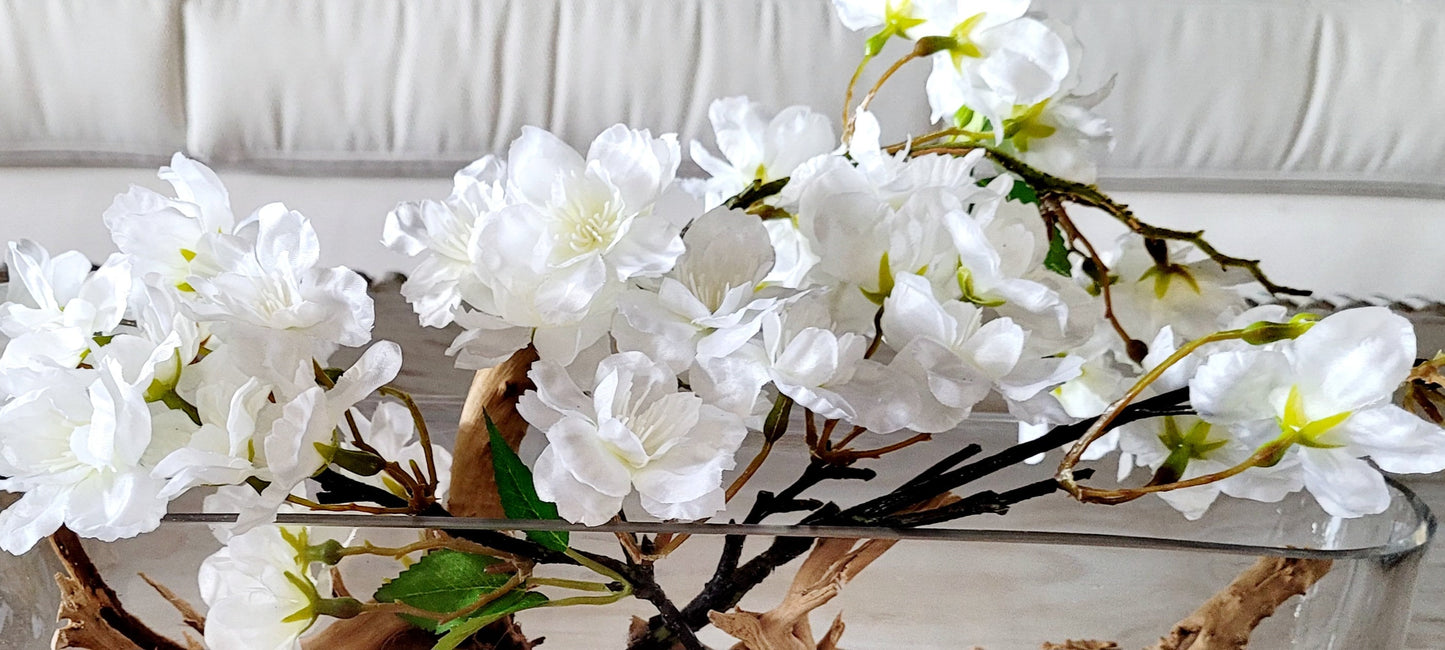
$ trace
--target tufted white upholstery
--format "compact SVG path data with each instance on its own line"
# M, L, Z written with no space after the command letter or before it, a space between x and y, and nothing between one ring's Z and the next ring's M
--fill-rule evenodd
M826 0L101 0L0 0L0 240L28 236L102 257L108 249L97 215L129 181L156 185L152 170L178 149L219 167L241 211L282 199L319 221L329 258L375 274L406 267L376 244L382 217L395 201L444 196L450 171L485 153L501 151L525 123L543 125L580 147L615 120L707 141L706 106L714 97L743 93L774 107L803 102L834 116L864 39L840 26ZM1445 58L1445 4L1412 0L1034 0L1036 9L1072 25L1085 48L1081 87L1087 91L1118 74L1113 94L1100 108L1116 124L1117 147L1103 164L1100 184L1140 203L1146 219L1206 227L1239 252L1271 255L1286 278L1326 290L1445 297L1445 259L1430 252L1445 210L1445 130L1433 125L1445 104L1437 63ZM895 137L927 129L926 64L904 70L876 105ZM903 50L897 43L871 74Z
M63 2L0 0L0 164L107 164L156 160L184 146L186 121L181 80L182 48L178 0L67 0Z

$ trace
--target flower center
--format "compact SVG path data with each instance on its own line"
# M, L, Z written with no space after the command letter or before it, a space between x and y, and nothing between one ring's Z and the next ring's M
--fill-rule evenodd
M560 238L561 248L572 253L572 257L608 249L616 239L625 222L618 202L614 199L606 199L599 204L576 202L570 203L561 209Z
M1310 420L1306 414L1301 394L1298 385L1293 385L1290 390L1282 416L1278 420L1283 434L1304 446L1318 448L1337 448L1344 445L1334 442L1323 441L1323 436L1351 415L1349 410L1316 420Z

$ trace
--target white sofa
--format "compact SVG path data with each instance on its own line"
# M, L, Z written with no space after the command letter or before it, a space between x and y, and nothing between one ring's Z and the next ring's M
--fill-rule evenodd
M397 201L445 196L451 171L485 153L501 151L523 124L539 124L580 145L616 120L707 140L706 107L714 97L745 93L776 108L802 102L834 115L865 36L843 29L824 0L0 0L0 240L28 237L102 258L110 248L98 215L131 182L162 188L153 171L178 150L218 167L241 211L278 199L316 219L328 259L374 275L406 270L406 261L377 244L383 216ZM1225 250L1264 258L1277 280L1331 292L1445 298L1445 257L1438 254L1445 210L1445 133L1435 122L1444 107L1445 4L1401 0L1035 0L1035 8L1072 25L1085 48L1083 74L1086 87L1118 74L1114 92L1101 107L1116 125L1117 145L1102 167L1101 184L1159 224L1206 228ZM894 81L878 104L893 136L927 128L921 64Z

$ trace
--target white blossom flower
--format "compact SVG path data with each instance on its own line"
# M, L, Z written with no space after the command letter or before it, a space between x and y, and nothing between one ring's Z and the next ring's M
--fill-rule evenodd
M299 638L316 620L317 590L311 567L304 554L308 543L305 529L268 525L231 537L223 548L203 561L198 574L201 596L208 608L205 633L207 647L217 650L300 650Z
M779 390L797 403L824 417L853 420L858 412L837 389L851 382L863 360L870 341L859 333L836 331L822 299L810 296L792 304L787 311L765 313L762 322L762 348L767 362L757 372L763 373Z
M791 106L769 118L760 104L743 96L716 99L709 107L708 115L713 127L717 146L725 160L714 156L698 141L691 142L691 158L712 176L708 180L691 184L695 192L704 197L707 209L712 209L756 181L766 183L789 177L797 166L811 158L828 152L836 147L837 141L828 118L804 106Z
M1163 243L1164 264L1156 260L1141 238L1121 235L1118 250L1106 255L1106 262L1117 280L1111 287L1115 315L1133 338L1149 341L1167 324L1175 333L1190 340L1212 333L1221 322L1243 312L1247 307L1240 290L1254 281L1247 272L1237 268L1226 268L1211 260L1191 244L1176 242Z
M334 387L328 390L315 385L288 399L277 400L280 412L257 447L259 461L264 462L265 472L261 477L269 483L252 505L241 513L236 523L236 533L272 519L281 503L304 481L322 470L329 463L329 451L337 446L337 428L347 411L395 378L401 367L402 359L400 346L390 341L379 341L367 349L358 360L337 379Z
M707 404L694 394L678 391L675 374L638 352L625 352L608 357L600 363L589 395L576 385L561 366L544 360L535 362L529 374L538 388L523 395L518 408L528 422L544 432L549 443L535 463L536 485L540 498L556 503L562 518L591 525L605 523L619 511L626 496L636 489L646 512L665 519L696 519L709 516L725 506L721 485L722 473L735 465L734 456L747 431L739 417Z
M1012 313L1024 312L1037 315L1033 320L1051 320L1062 330L1067 320L1067 306L1055 290L1039 281L1025 278L1041 266L1039 251L1040 238L1023 223L991 220L992 210L976 208L974 216L957 211L949 213L944 222L957 255L956 280L962 299L984 306L1009 308ZM987 207L997 206L997 200L983 203ZM1006 194L1009 185L1005 184L998 190Z
M737 210L718 208L700 217L690 226L684 238L688 248L671 272L663 277L656 291L639 288L629 289L619 300L619 316L612 331L621 350L638 350L681 374L697 360L730 356L759 332L762 314L780 305L778 293L764 289L761 283L772 268L774 251L760 219Z
M1098 159L1113 146L1112 129L1107 120L1092 110L1112 91L1112 79L1105 86L1085 96L1063 92L1030 106L1015 106L1003 122L1005 139L1000 148L1043 172L1078 182L1092 183L1096 180Z
M126 382L118 360L102 359L94 370L55 371L41 388L16 396L0 407L0 477L0 489L25 494L0 515L0 548L17 555L64 524L81 536L110 541L155 529L166 509L166 500L158 496L164 482L152 478L144 461L152 441L152 414L142 395L151 378L143 376L137 385Z
M325 359L338 345L359 346L369 341L375 311L363 277L344 267L317 268L320 249L314 228L305 217L278 204L268 204L237 226L235 235L216 239L216 261L221 271L209 277L189 276L192 290L184 304L201 320L211 322L212 330L229 343L248 348L247 371L277 382L276 371L289 372L298 360Z
M1212 424L1193 414L1149 419L1129 423L1115 429L1118 447L1122 451L1120 481L1133 463L1150 468L1165 481L1172 482L1224 471L1247 460L1257 446L1269 440ZM1190 520L1199 520L1220 494L1273 503L1302 488L1298 458L1291 455L1268 467L1259 467L1213 483L1155 493ZM1187 357L1169 368L1146 391L1158 393L1184 387L1201 362L1200 354ZM1176 352L1175 334L1166 326L1153 341L1143 364L1146 369L1153 369ZM1284 308L1270 305L1260 315Z
M943 4L953 11L947 15L937 16L922 29L951 36L957 44L933 55L933 68L926 85L934 120L957 119L961 111L987 117L997 128L1017 105L1031 106L1050 98L1060 91L1071 72L1069 48L1063 37L1042 22L1024 16L1028 8L1027 0L962 0ZM998 141L1002 141L1003 129L994 128Z
M1409 373L1415 357L1415 335L1409 322L1383 308L1368 307L1343 311L1319 321L1297 339L1266 348L1231 348L1209 356L1190 382L1191 399L1201 418L1260 440L1289 444L1286 454L1297 456L1303 485L1330 515L1351 517L1381 512L1389 505L1389 495L1382 476L1362 458L1367 457L1385 471L1407 473L1445 470L1445 432L1390 403L1392 394Z
M477 220L480 216L503 208L507 203L504 181L506 177L505 163L490 155L477 160L455 174L453 191L446 200L401 203L386 218L382 240L390 249L412 256L421 256L421 260L408 275L401 288L401 293L413 307L424 327L444 327L451 323L465 295L477 293L476 263L471 254L479 249L475 244Z
M111 334L119 325L124 316L132 286L128 261L120 256L113 256L98 270L92 273L90 262L79 252L71 251L52 257L44 247L30 240L10 242L8 264L12 280L7 284L6 300L0 307L0 333L12 338L0 356L0 369L44 365L73 368L92 350L100 346L94 337Z
M132 186L128 192L118 196L104 214L104 221L118 249L129 257L137 277L143 278L156 273L167 286L185 287L191 275L210 275L215 269L211 244L215 235L231 232L235 222L227 190L214 172L204 165L177 153L172 158L170 166L160 168L159 177L171 184L176 194L175 198L166 197L146 188Z
M930 155L908 160L905 153L886 155L876 145L876 123L868 113L862 113L850 149L858 164L838 156L820 157L801 169L779 197L780 204L796 204L797 229L807 241L808 250L820 259L812 268L808 281L835 288L836 316L846 329L871 329L872 317L891 286L893 276L920 272L933 279L953 277L959 258L945 226L949 212L989 211L1007 192L1007 179L979 188L972 174L980 156L972 154L961 158Z
M882 326L885 339L898 352L894 364L915 376L931 395L933 404L925 403L922 412L936 417L928 421L914 419L913 430L933 432L951 429L992 389L996 389L1012 403L1026 401L1079 372L1070 358L1030 359L1027 344L1029 332L1007 317L995 318L985 323L983 310L974 304L953 300L940 303L927 279L912 274L898 277L892 292L884 303Z
M595 291L609 278L622 280L641 275L658 275L668 270L682 250L680 228L693 215L672 215L653 209L673 181L681 157L674 134L653 138L647 130L633 130L619 124L604 131L592 142L585 159L550 132L528 126L509 149L508 190L532 210L507 213L510 218L500 221L496 244L512 241L510 228L520 226L514 221L526 214L541 226L540 234L546 245L549 265L558 272L575 267L580 291ZM536 237L530 227L516 232L530 240ZM510 269L496 268L492 272L505 275Z
M494 365L531 342L543 357L568 363L581 351L601 339L610 324L621 283L632 278L657 277L669 270L682 251L681 229L694 215L695 201L673 185L680 154L674 135L658 137L618 124L596 137L585 158L551 133L528 126L510 148L507 175L508 206L480 217L471 256L478 264L479 288L463 298L471 308L455 316L467 331L450 347L461 366L478 368Z

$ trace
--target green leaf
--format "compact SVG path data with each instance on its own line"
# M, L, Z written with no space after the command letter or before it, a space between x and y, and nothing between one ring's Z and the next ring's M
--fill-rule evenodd
M1068 250L1062 233L1059 228L1053 227L1048 252L1044 260L1045 268L1064 277L1071 277L1071 264L1068 257Z
M1007 199L1025 204L1038 204L1038 199L1037 192L1029 185L1021 179L1015 179Z
M486 605L470 616L446 623L438 629L447 633L438 640L432 650L453 650L470 637L491 623L504 616L523 610L546 605L549 601L545 595L536 592L520 591L513 591Z
M505 441L488 415L483 414L490 437L491 456L499 494L505 514L511 519L560 519L555 505L542 500L537 494L531 472ZM567 549L570 535L565 531L526 531L528 537L548 549L561 552Z
M447 549L438 549L429 553L378 589L373 597L379 602L401 602L424 610L445 614L460 610L476 602L479 598L500 588L510 579L510 574L490 572L486 569L499 562L494 558ZM404 616L407 620L424 629L433 630L437 627L433 621L418 617Z

